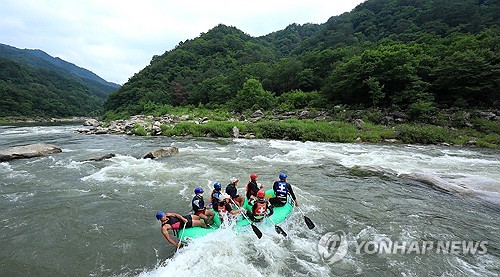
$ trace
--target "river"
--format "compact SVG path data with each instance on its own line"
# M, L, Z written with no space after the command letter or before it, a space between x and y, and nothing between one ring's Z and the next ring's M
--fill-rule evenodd
M0 148L37 143L52 143L62 148L62 153L44 157L0 163L0 276L212 276L216 275L243 276L498 276L500 272L500 169L500 151L494 150L439 146L397 145L352 143L326 143L266 140L142 137L115 135L75 135L76 125L20 126L0 126ZM287 238L278 235L272 226L259 226L264 234L260 241L251 231L238 235L229 230L218 231L196 240L175 254L176 249L163 238L155 213L162 210L185 214L189 212L193 189L199 185L208 192L215 181L227 184L231 176L239 177L241 190L251 173L257 173L262 184L268 189L281 171L287 173L303 211L317 225L313 230L308 229L300 212L296 210L281 226L288 234ZM171 146L178 147L179 154L157 160L139 158L150 150ZM383 252L376 251L384 241L406 246ZM116 157L102 161L82 161L114 152ZM342 243L328 238L333 234L347 244L347 252L341 253ZM468 243L476 245L476 251L462 249ZM332 261L332 255L342 254L340 260ZM441 250L446 243L452 244L447 252Z

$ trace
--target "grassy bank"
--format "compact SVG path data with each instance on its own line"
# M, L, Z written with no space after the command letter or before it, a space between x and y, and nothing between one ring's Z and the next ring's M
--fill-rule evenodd
M162 134L166 136L227 137L233 137L233 127L237 127L240 133L249 137L261 138L284 139L303 141L334 142L354 142L358 141L375 143L380 142L397 142L411 144L445 144L463 146L471 146L500 149L500 136L498 131L500 124L488 122L488 127L483 125L484 131L479 131L473 128L449 128L425 124L399 124L391 126L379 125L371 123L358 124L335 121L326 121L316 122L309 120L288 119L281 121L262 120L254 123L246 122L210 121L204 124L200 124L193 122L183 122L172 125L162 125Z

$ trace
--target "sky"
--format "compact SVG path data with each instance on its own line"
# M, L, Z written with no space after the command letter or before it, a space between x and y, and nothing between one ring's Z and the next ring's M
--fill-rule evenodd
M180 42L195 38L220 24L232 26L254 37L260 36L284 29L291 24L324 23L331 17L350 11L365 0L257 0L249 1L235 0L231 1L215 0L206 1L190 0L30 0L0 0L0 42L21 49L38 49L89 70L107 80L121 85L149 64L154 55L160 55L175 48Z

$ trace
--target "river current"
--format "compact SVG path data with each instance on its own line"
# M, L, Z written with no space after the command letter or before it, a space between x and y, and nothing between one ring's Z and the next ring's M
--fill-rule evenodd
M500 151L442 146L396 145L353 143L327 143L266 140L142 137L115 135L75 135L76 125L54 126L0 126L0 149L34 143L51 143L61 148L63 152L49 156L0 163L0 276L212 276L221 274L232 276L500 276ZM228 183L230 177L239 177L241 194L251 172L258 174L260 182L268 189L282 171L288 175L288 182L292 184L302 210L317 226L311 230L307 228L302 214L297 210L281 226L288 234L287 239L276 233L273 226L259 225L264 237L258 239L252 231L236 234L228 229L214 232L176 251L160 234L160 222L153 217L158 210L188 214L194 188L201 186L207 193L214 182ZM170 146L178 147L179 154L156 160L139 158L149 151ZM113 152L117 157L101 161L83 161Z

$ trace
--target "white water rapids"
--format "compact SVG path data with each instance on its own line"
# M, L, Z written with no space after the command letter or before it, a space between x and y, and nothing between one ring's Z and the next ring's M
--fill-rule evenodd
M222 274L232 276L318 276L341 275L383 276L392 275L415 276L498 276L500 265L500 152L495 150L434 146L399 145L351 143L347 144L266 140L158 138L106 135L80 135L72 133L79 126L2 126L0 130L0 148L36 143L52 143L62 148L64 152L45 157L0 163L0 276L40 276L79 275L102 276L210 276ZM241 189L251 173L258 173L260 182L269 187L281 171L287 173L303 210L317 225L312 231L307 228L302 215L297 210L281 226L288 234L287 238L278 235L272 226L260 226L264 236L259 241L251 231L238 235L229 230L219 230L195 241L175 254L175 248L162 238L159 222L153 217L157 210L163 210L185 214L189 212L193 188L200 186L208 192L215 181L225 185L232 176L239 177ZM447 241L487 241L488 252L481 254L448 253L378 254L356 253L356 241L379 241L385 238L400 242ZM325 233L343 231L349 244L347 255L333 265L318 253L318 243ZM167 146L179 147L179 154L159 160L137 159L148 151ZM116 157L102 161L82 161L114 152Z

